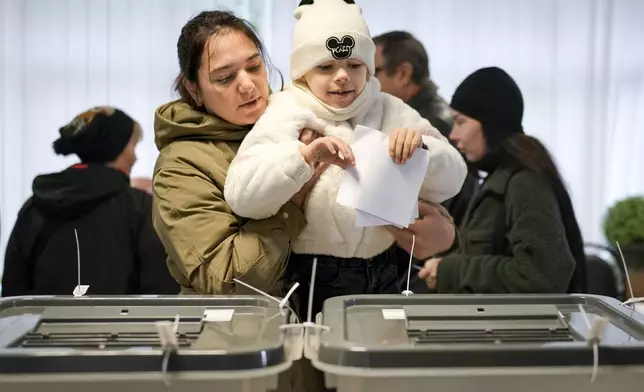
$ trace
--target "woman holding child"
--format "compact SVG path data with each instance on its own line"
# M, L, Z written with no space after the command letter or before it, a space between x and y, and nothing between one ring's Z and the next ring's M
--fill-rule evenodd
M211 11L199 14L183 27L177 46L181 72L175 84L182 99L160 106L155 115L156 143L160 151L154 174L154 225L169 255L169 269L185 293L218 294L239 293L243 288L234 284L233 277L266 291L279 294L288 258L294 243L308 225L303 209L318 179L332 175L351 162L352 156L347 140L340 137L313 137L314 133L306 131L293 141L296 151L291 157L297 165L297 183L289 184L288 195L281 189L279 203L261 217L243 217L235 213L223 195L229 167L250 130L266 110L269 100L266 53L258 37L249 23L227 12ZM392 146L392 156L401 162L416 148L428 148L435 159L451 166L455 179L444 187L438 180L446 175L438 172L428 181L427 192L438 201L457 193L465 173L464 165L457 151L451 151L448 143L433 135L433 127L410 109L389 97L375 102L390 102L386 108L402 109L407 117L399 124L405 128L418 125L417 129L397 129L391 133L400 136ZM331 52L320 52L319 63L309 63L302 74L314 69L317 77L333 80L340 74L340 83L351 84L353 91L338 93L333 99L350 104L354 100L364 101L365 92L379 98L373 74L373 52L356 50L360 57L350 56L327 69ZM418 233L427 257L445 250L452 246L453 236L441 236L435 244ZM330 7L347 7L357 19L360 28L364 25L357 6L338 0L318 0L323 10L334 12ZM444 227L450 223L440 215L433 215L433 225ZM388 243L387 248L376 250L385 254L394 240L380 229L379 234ZM310 102L317 102L304 88L300 93ZM329 241L324 231L317 231L320 242ZM307 8L318 6L318 2L301 6L303 15ZM283 147L273 143L268 148L278 151ZM277 192L281 185L265 183ZM367 260L378 254L357 255ZM330 112L337 110L330 105L321 107ZM338 154L332 154L333 150L344 152L342 161ZM297 132L313 125L305 122ZM357 42L374 45L368 38ZM274 137L282 137L276 127ZM252 148L247 148L248 156L252 158ZM324 173L330 163L332 169ZM336 35L342 32L328 31Z
M245 287L235 284L234 277L274 295L283 295L282 278L306 284L312 258L306 255L306 243L298 243L298 238L308 229L308 244L313 246L317 237L323 247L313 250L320 259L320 271L324 278L314 308L318 311L324 298L350 289L362 292L396 292L396 264L390 261L395 237L407 251L411 234L416 234L415 257L426 258L449 249L454 243L454 227L433 205L422 203L420 209L423 216L406 232L392 230L393 236L382 227L372 231L370 242L364 244L352 221L345 223L335 235L325 230L308 214L309 207L334 210L337 176L346 165L353 164L350 142L350 117L334 118L358 100L363 111L366 102L403 113L402 118L394 118L382 127L372 117L373 126L390 132L391 157L402 164L418 148L427 148L438 163L457 173L449 183L442 185L445 170L434 167L436 173L424 182L425 192L432 201L440 201L457 193L465 175L465 165L459 155L444 139L433 136L433 127L401 102L382 96L373 76L373 45L357 7L341 0L302 1L300 23L315 19L317 5L331 19L345 10L351 14L345 21L367 33L356 44L355 56L338 59L326 48L329 37L309 37L321 56L313 62L307 62L299 78L299 95L307 105L317 102L317 94L331 93L329 103L319 106L335 117L328 121L317 112L284 134L280 122L289 118L262 117L269 105L268 60L260 40L248 22L224 11L201 12L184 26L177 44L180 72L175 84L181 98L158 108L155 115L155 141L160 151L153 176L154 204L154 226L169 255L168 268L185 293L206 294L230 294L243 292ZM321 373L314 370L307 361L298 361L294 371L279 377L279 390L324 390ZM344 255L331 254L334 239L349 234L354 249ZM250 181L237 189L230 182L230 166L234 159L238 174L234 181ZM274 158L278 155L294 164L293 182L284 177L286 161ZM254 176L252 169L264 165L275 165L262 172L276 181ZM233 194L258 185L262 195ZM258 211L248 211L250 196L257 196ZM336 86L337 92L319 92L320 80L324 86ZM277 154L264 163L259 150ZM284 273L290 256L289 265L301 264L302 268ZM301 114L310 108L293 105L288 107ZM224 193L232 193L237 204L233 207ZM311 196L327 205L312 207ZM337 125L336 134L327 132L326 125ZM235 156L242 150L248 162ZM343 32L326 30L333 37ZM306 309L299 306L298 312L302 318ZM288 92L280 96L290 104ZM250 130L262 120L265 126ZM352 216L341 210L345 221ZM353 271L345 274L345 266ZM382 118L393 117L385 112ZM262 135L270 135L264 142Z

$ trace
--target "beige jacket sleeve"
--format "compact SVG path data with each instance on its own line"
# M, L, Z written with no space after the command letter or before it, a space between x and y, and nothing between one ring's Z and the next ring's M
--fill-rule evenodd
M183 287L193 289L202 294L233 294L236 290L233 277L267 292L273 291L283 273L290 250L290 241L299 234L306 224L302 210L290 202L281 208L275 216L260 220L246 220L233 215L223 196L223 181L219 184L211 176L189 164L183 164L178 160L158 168L154 178L154 226L169 256L168 264L171 273Z

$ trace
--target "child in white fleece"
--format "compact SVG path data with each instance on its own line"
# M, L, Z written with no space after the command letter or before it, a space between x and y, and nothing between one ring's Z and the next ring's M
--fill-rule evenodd
M466 165L458 151L425 119L401 100L382 92L374 71L375 46L359 8L352 0L303 0L295 12L296 21L291 58L291 84L283 91L272 95L267 109L244 140L228 171L225 187L225 199L235 213L246 218L261 219L272 216L299 191L312 176L316 164L323 161L333 163L320 177L307 199L305 209L308 225L293 244L293 253L289 262L290 278L298 281L303 294L307 293L313 259L318 260L313 315L320 311L324 300L334 296L365 293L398 293L394 239L385 227L355 227L355 210L335 203L346 165L353 165L353 156L348 146L352 141L356 124L380 130L390 136L390 156L403 165L416 148L426 148L432 157L418 198L438 203L457 195L466 176ZM306 146L299 141L300 133L305 127L324 135ZM306 301L301 301L300 314L306 315Z

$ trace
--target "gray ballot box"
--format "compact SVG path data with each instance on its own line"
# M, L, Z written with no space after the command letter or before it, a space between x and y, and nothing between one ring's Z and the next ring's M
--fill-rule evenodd
M327 387L336 388L338 392L445 391L507 392L580 391L644 391L644 316L610 298L586 295L422 295L403 296L387 295L383 296L349 296L332 298L326 301L316 321L329 329L316 333L307 332L304 351L315 367L324 373ZM606 320L599 334L595 344L588 340L596 320Z
M277 387L278 374L287 370L292 363L285 349L284 333L279 327L289 322L293 316L268 298L251 296L171 297L146 296L142 297L15 297L0 300L0 392L61 391L84 390L93 392L114 391L237 391L262 392ZM166 321L176 328L176 350L163 349L156 325L157 321Z

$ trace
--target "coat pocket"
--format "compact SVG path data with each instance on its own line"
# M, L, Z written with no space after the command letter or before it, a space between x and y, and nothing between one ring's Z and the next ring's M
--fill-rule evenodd
M465 245L464 249L466 254L475 255L489 254L492 252L493 240L494 233L490 230L484 229L480 229L478 230L472 230L468 231L465 237L464 243Z

